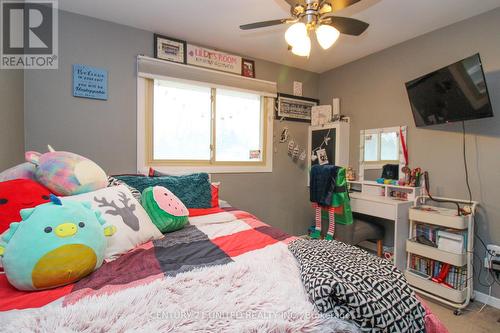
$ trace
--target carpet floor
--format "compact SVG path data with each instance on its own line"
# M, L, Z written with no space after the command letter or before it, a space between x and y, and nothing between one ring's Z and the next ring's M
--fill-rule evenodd
M500 310L490 306L486 306L480 313L479 311L484 304L476 301L470 304L467 308L463 310L461 316L455 316L452 309L422 296L432 310L444 324L450 333L487 333L500 332Z

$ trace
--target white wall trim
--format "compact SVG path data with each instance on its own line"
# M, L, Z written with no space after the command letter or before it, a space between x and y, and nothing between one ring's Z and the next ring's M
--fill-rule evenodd
M495 308L500 309L500 298L497 298L493 296L490 297L488 294L480 292L476 290L474 290L474 294L475 296L474 300L482 303L487 304Z

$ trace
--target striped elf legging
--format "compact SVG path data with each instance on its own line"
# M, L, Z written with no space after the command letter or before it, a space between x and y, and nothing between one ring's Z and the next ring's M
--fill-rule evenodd
M331 235L332 236L334 235L335 227L335 208L331 206L328 207L329 219L329 224L327 234ZM311 204L315 210L315 228L317 231L321 231L321 206L316 203Z

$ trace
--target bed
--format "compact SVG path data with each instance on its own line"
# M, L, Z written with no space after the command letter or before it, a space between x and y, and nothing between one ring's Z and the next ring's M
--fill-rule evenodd
M140 331L189 332L361 332L360 328L351 321L346 321L330 315L320 314L310 298L302 282L300 269L288 246L296 238L264 223L250 213L226 206L221 208L191 210L188 226L181 230L168 234L161 239L146 243L106 264L89 276L74 284L50 290L34 292L21 292L10 286L4 275L0 275L0 323L3 332L45 331L78 331L95 332L99 331L128 332ZM426 308L425 324L426 332L442 333L447 331L435 316Z

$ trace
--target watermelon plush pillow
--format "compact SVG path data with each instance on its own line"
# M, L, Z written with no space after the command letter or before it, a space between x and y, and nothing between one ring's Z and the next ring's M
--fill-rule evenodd
M164 187L160 186L155 186L153 187L148 187L143 191L141 200L143 206L158 229L163 233L171 232L182 229L188 221L188 210L182 202L174 194Z
M211 208L215 208L219 207L219 196L220 182L212 182L210 187L211 191ZM168 174L164 173L161 172L151 167L150 167L148 171L148 177L162 177L169 176Z

